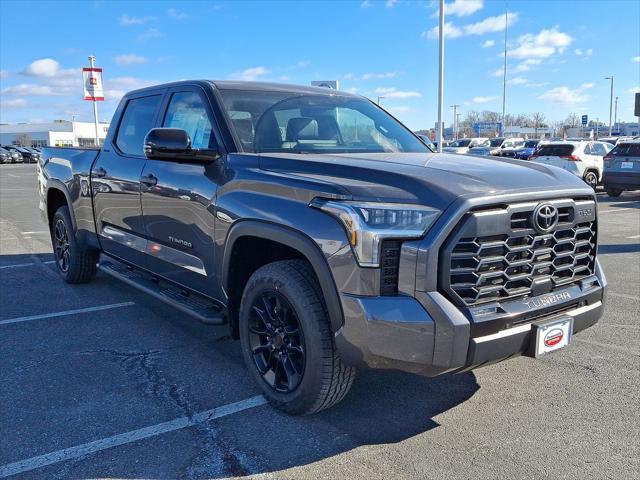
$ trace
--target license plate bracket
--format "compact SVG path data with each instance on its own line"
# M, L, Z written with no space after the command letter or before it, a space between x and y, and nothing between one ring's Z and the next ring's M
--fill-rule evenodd
M532 330L530 352L535 358L539 358L544 355L563 348L571 344L573 333L573 317L564 314L563 316L543 321L532 323Z
M621 162L621 168L626 169L633 169L633 162Z

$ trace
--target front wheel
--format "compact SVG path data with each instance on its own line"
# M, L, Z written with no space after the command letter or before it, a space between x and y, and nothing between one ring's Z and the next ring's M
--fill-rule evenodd
M249 278L240 304L239 327L241 344L245 363L266 397L274 407L291 414L311 414L332 406L342 400L349 390L355 376L355 370L343 364L336 349L320 287L313 271L307 262L299 260L277 261L260 268Z
M595 172L591 171L588 171L584 176L584 181L594 190L595 190L598 184L598 176Z

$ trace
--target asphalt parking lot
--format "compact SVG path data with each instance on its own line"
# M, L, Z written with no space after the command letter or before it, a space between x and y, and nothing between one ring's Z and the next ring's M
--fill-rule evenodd
M226 327L205 326L101 274L90 285L66 286L54 271L48 233L38 214L35 165L0 165L0 477L31 478L222 478L251 475L279 478L395 478L637 478L640 463L640 193L626 193L616 200L599 193L600 225L600 257L610 284L605 315L597 325L575 337L573 346L537 360L521 358L458 375L431 379L385 372L360 372L348 397L336 407L311 417L287 417L266 405L244 368L238 342L228 339Z

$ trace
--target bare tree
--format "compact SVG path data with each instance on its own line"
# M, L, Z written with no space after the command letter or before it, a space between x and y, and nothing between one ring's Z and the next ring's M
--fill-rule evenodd
M23 133L19 135L18 135L16 139L16 140L20 146L25 146L30 147L31 145L32 139L29 133Z
M546 118L544 114L540 112L536 112L532 114L531 115L531 119L533 126L534 130L534 134L537 139L538 136L538 128L547 126L545 124Z

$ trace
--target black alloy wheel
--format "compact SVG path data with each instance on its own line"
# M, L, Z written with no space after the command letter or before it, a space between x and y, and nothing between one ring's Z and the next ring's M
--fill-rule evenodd
M584 181L594 190L595 190L598 184L598 177L596 173L592 171L590 171L586 173L584 177Z
M54 227L54 233L53 238L55 259L61 271L64 273L68 272L69 268L69 261L70 257L69 250L70 245L68 232L63 219L58 219Z
M249 318L249 344L256 369L264 381L277 392L286 393L292 392L299 386L304 374L305 364L305 348L304 337L297 314L286 298L281 294L275 291L265 291L254 299Z

